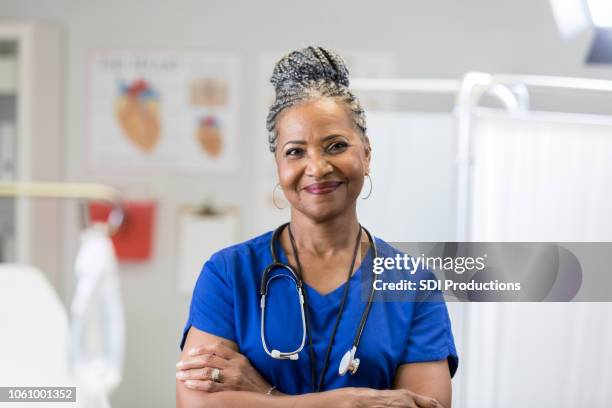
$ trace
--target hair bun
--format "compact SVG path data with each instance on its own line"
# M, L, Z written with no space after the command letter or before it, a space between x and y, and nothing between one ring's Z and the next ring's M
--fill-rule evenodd
M321 47L314 47L310 46L301 50L294 51L290 53L277 62L271 77L270 82L278 89L320 80L336 83L348 87L349 85L349 74L348 69L343 59L336 53L328 49Z

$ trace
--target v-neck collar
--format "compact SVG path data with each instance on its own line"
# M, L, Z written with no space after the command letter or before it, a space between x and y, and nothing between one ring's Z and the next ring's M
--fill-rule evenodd
M322 294L305 282L303 282L303 286L307 294L309 302L324 304L334 303L342 297L347 282L345 280L341 285L326 294ZM288 259L284 249L280 243L280 239L274 243L279 259L279 261L285 264L288 264ZM359 281L363 263L362 261L356 271L352 275L349 281L352 289L360 287L354 283ZM363 259L366 259L370 250L368 247L368 251Z

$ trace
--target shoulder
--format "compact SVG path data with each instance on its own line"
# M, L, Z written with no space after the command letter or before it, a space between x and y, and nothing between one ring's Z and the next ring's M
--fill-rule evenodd
M415 254L415 251L421 251L419 249L412 247L411 243L393 242L389 242L377 237L375 238L377 247L378 257L391 257L395 258L399 254L403 259L405 255L409 259L416 259L420 258L420 254ZM410 247L410 250L405 248ZM419 265L423 265L420 262Z
M230 275L241 273L256 268L260 268L260 263L265 262L269 256L270 249L269 248L273 231L269 231L257 236L221 249L215 252L206 263L211 267L221 273L227 278L231 279Z
M408 279L416 281L427 280L437 280L436 275L430 267L427 261L428 256L421 253L422 249L418 249L407 243L390 243L378 237L376 238L377 250L377 257L380 258L378 262L378 266L385 265L386 277L394 276L398 279ZM407 250L407 245L412 250Z
M211 260L215 261L222 260L229 260L243 257L258 253L264 250L268 250L272 234L272 230L239 243L234 244L219 250L211 256Z
M393 246L388 242L381 238L373 235L374 240L375 240L377 252L379 257L392 257L396 254L404 254L403 251Z
M262 268L262 264L270 262L269 247L272 231L267 232L239 243L230 245L215 252L206 260L200 272L196 289L200 286L205 285L213 281L228 287L236 287L237 282L244 284L248 280L257 279L257 272Z

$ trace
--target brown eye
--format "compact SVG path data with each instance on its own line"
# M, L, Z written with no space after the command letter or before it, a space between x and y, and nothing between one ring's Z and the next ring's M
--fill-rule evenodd
M304 151L300 148L290 148L285 151L285 156L298 156L302 154L303 152Z
M334 142L336 143L332 143L328 148L328 152L329 151L333 153L343 151L349 145L345 142Z

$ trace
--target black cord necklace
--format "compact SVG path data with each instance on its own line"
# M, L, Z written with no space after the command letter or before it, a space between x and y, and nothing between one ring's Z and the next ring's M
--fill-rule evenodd
M305 317L306 329L309 342L309 351L311 362L311 379L313 386L313 392L318 392L321 390L329 363L329 359L334 340L348 295L350 281L355 263L360 241L361 242L362 228L359 223L359 229L353 253L351 264L348 271L348 275L344 291L342 300L336 320L327 349L322 370L315 388L316 368L316 364L313 345L309 327L309 312L307 295L305 289L303 294L306 312ZM288 229L292 249L295 255L295 259L297 264L297 272L299 279L303 282L302 268L300 262L296 244L293 236L290 223Z

